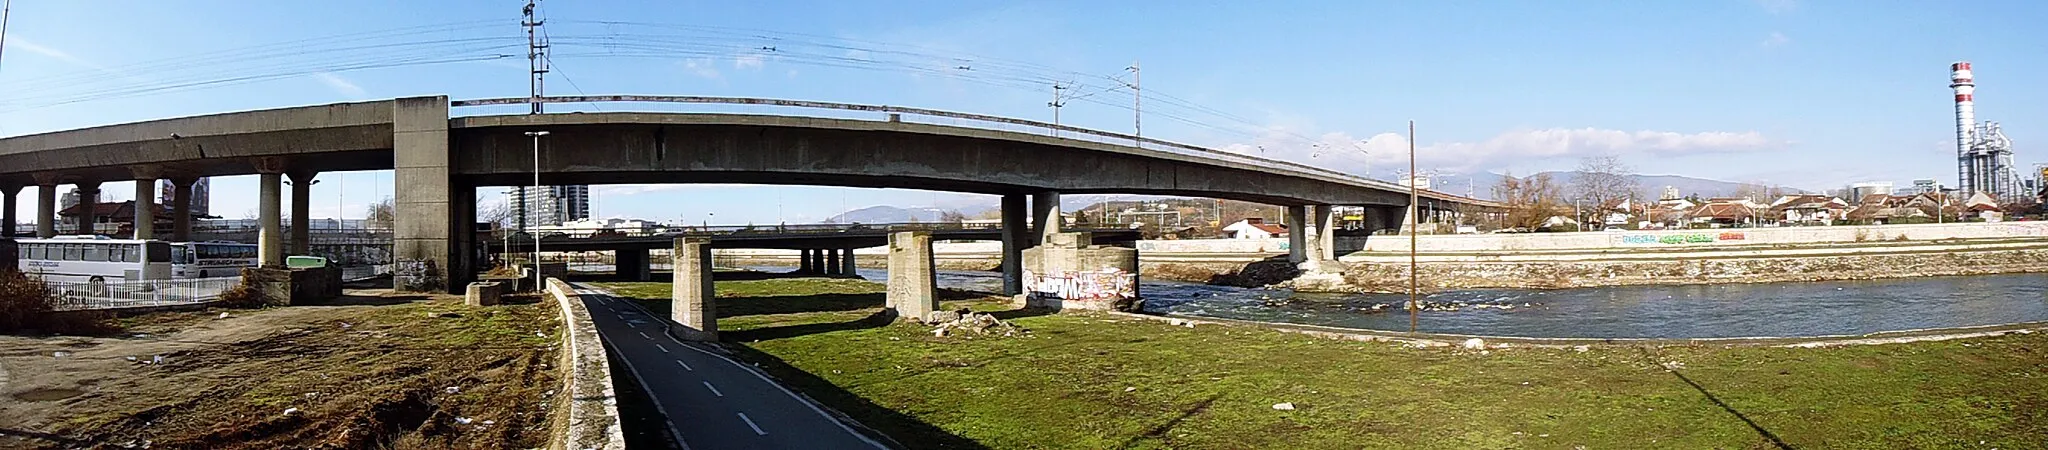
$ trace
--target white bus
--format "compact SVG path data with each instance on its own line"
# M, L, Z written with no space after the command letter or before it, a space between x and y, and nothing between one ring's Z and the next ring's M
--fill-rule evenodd
M171 243L173 277L180 279L226 277L240 276L242 269L258 266L258 245L225 241Z
M23 272L42 276L46 280L62 282L83 282L103 287L105 283L120 281L163 280L172 278L172 246L166 242L155 240L135 240L113 239L102 236L69 236L49 239L18 239L19 267Z

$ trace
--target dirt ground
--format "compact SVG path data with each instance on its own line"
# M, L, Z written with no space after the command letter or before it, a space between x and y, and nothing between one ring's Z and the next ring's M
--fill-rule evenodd
M545 448L550 425L547 412L560 384L553 370L559 318L550 302L491 307L467 307L454 297L397 297L383 291L354 291L333 305L157 313L123 319L129 332L112 338L0 336L0 448L158 448L259 449L290 448Z

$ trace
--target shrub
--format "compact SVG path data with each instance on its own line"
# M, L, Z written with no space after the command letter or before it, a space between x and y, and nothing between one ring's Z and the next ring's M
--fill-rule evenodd
M100 335L118 332L119 328L111 323L112 315L103 311L56 311L55 306L59 299L58 294L50 289L40 280L15 271L0 271L0 333L17 333L31 331L58 334Z

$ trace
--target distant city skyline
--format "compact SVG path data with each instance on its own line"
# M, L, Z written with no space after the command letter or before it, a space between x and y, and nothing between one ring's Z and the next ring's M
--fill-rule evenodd
M1948 63L1973 61L1977 118L2004 123L2022 168L2048 159L2048 110L2048 87L2026 81L2048 73L2048 59L2035 46L2048 38L2030 19L2048 16L2048 5L2016 1L1977 2L1967 9L1904 3L1774 0L1682 3L1317 4L1313 7L1249 4L1170 8L1066 2L991 5L938 2L887 7L826 3L797 7L732 3L685 5L662 2L548 3L541 5L553 46L548 94L632 93L749 96L912 106L1051 121L1054 84L1077 84L1059 111L1062 124L1120 132L1133 131L1129 67L1143 67L1144 135L1396 180L1392 167L1406 165L1405 121L1418 121L1420 166L1456 173L1569 171L1583 155L1615 154L1642 172L1828 190L1859 181L1932 179L1954 186L1954 123ZM373 9L344 4L131 5L113 9L80 3L30 2L14 5L0 77L0 135L8 136L178 116L429 94L466 98L525 96L527 83L518 4L478 0L388 4ZM938 206L988 202L980 195L820 187L598 185L592 216L741 223L812 222L865 205ZM368 205L390 195L390 173L322 174L310 204L314 217L360 217ZM212 214L239 218L255 204L254 176L214 179ZM663 108L649 105L560 105L549 112ZM133 195L128 181L104 183L102 199ZM517 107L458 109L460 115L518 113ZM20 201L20 217L33 218L34 201ZM502 188L482 188L479 197L499 200Z

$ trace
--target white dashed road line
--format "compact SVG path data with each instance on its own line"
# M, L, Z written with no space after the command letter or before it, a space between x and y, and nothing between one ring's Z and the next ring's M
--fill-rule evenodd
M642 332L637 332L645 339L652 340L652 338L644 333L644 331Z
M680 365L687 371L694 371L694 369L682 360L676 360L676 363Z
M657 349L658 349L665 353L669 353L669 350L659 344L656 344Z
M751 428L759 435L765 436L767 433L760 428L743 413L737 413L738 416Z
M719 397L723 397L722 393L716 389L716 387L707 381L702 381L703 385L712 392L715 396Z

